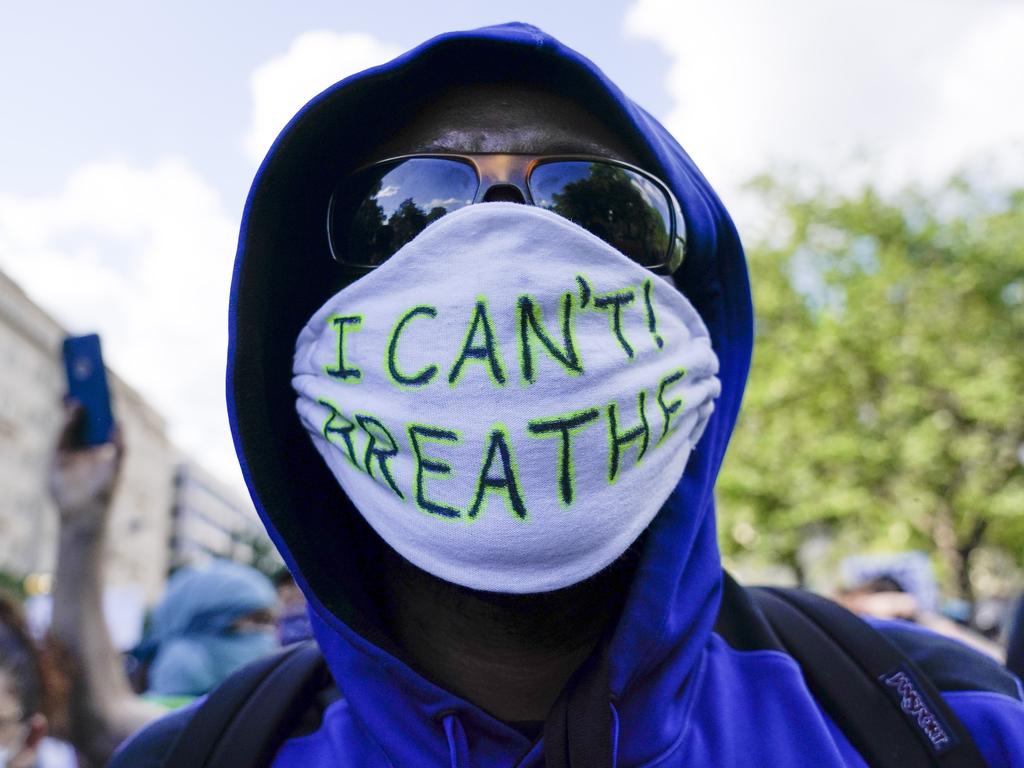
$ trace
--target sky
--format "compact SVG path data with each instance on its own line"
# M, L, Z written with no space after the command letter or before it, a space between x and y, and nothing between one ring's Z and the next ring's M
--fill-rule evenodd
M742 184L761 171L794 170L841 185L870 180L891 189L910 183L933 185L963 167L976 167L1008 183L1024 181L1024 45L1024 3L1010 0L704 0L520 1L512 9L476 2L276 2L252 0L244 5L201 2L65 2L0 6L0 171L0 267L73 333L100 332L107 362L164 415L175 444L233 487L243 488L227 426L223 392L228 287L242 207L258 163L278 132L304 102L346 75L386 60L440 32L514 20L535 24L591 58L631 97L666 124L736 214L742 235L754 216Z

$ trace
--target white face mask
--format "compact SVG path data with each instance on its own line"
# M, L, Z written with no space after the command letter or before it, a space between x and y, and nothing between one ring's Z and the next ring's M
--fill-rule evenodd
M486 203L460 209L435 222L382 265L335 295L317 311L298 337L293 371L298 413L323 458L357 508L382 538L409 561L442 579L476 589L510 593L545 592L582 581L616 560L648 525L679 480L690 453L705 428L721 386L708 333L696 310L676 289L579 226L547 210L513 203Z

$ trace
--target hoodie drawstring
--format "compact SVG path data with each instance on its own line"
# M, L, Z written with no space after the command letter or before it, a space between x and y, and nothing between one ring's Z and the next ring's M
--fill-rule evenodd
M470 768L468 744L463 726L454 711L443 714L443 725L448 743L450 760L450 768Z
M611 710L612 722L612 739L611 743L612 751L612 768L617 768L618 762L618 750L620 730L620 721L617 711L613 702L609 704Z

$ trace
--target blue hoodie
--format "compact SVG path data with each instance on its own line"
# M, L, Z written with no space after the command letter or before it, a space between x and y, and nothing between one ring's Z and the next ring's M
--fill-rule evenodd
M440 83L498 80L543 83L579 99L643 151L645 166L667 182L680 200L688 226L688 257L674 280L704 318L720 361L721 395L709 424L674 492L650 527L631 590L607 649L606 687L611 763L618 766L864 766L862 759L809 693L796 661L781 651L734 648L713 630L723 594L723 579L716 539L713 488L740 405L754 338L751 298L742 247L732 221L711 187L676 141L654 118L627 98L592 62L530 25L510 24L441 35L388 63L350 77L317 96L285 127L258 172L245 209L232 287L227 389L231 423L241 465L259 513L309 602L313 629L341 695L325 709L315 730L284 742L273 763L274 767L543 766L545 746L416 673L380 627L363 584L357 533L360 517L312 447L295 414L290 383L291 357L297 333L316 308L335 292L323 230L324 203L339 175L350 170L355 155L378 140L383 115L406 110ZM996 685L967 682L944 695L993 766L1024 765L1024 706L1019 682L1006 678ZM126 746L117 765L142 765L165 745L187 713L149 729ZM917 645L927 653L942 644L926 636ZM964 658L962 649L944 658Z

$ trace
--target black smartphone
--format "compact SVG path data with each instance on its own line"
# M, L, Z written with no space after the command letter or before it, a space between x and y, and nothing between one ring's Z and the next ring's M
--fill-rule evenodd
M69 336L63 342L63 353L68 389L67 395L83 405L84 413L82 428L79 438L82 445L96 445L108 442L113 424L109 387L102 358L99 335L94 334L79 336Z

